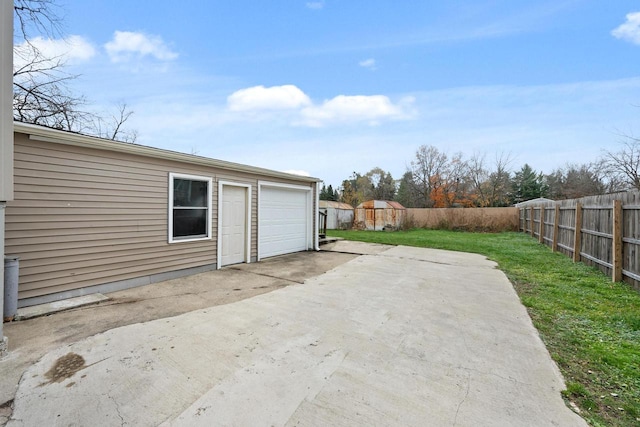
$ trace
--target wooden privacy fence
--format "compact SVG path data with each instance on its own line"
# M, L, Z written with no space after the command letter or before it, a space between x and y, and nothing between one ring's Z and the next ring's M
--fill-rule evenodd
M489 231L493 232L510 231L514 231L518 230L518 209L514 207L493 207L489 208L407 208L407 218L412 226L421 228L459 230L472 231Z
M577 199L542 203L519 208L519 230L530 234L544 244L570 257L576 262L580 261L598 268L611 277L613 281L624 281L632 285L635 289L640 290L640 191L633 191Z

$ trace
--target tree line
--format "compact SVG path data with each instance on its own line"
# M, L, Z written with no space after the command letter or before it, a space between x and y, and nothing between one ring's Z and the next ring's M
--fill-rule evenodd
M450 155L434 146L423 145L418 148L406 171L400 179L394 179L390 173L377 166L365 174L355 172L342 182L341 188L335 189L330 185L321 187L320 199L340 201L355 206L366 200L395 200L406 207L429 208L458 207L503 207L541 197L557 200L583 197L640 188L640 139L625 134L625 140L616 152L605 150L596 161L585 164L569 163L546 174L535 170L527 163L516 170L512 169L512 157L507 154L499 154L488 160L486 154L476 153L466 158L462 153Z

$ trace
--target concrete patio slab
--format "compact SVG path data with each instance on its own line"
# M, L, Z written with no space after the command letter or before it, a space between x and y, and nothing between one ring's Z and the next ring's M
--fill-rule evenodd
M25 372L19 385L9 426L58 425L150 425L185 426L248 425L321 425L586 426L585 422L565 405L560 395L565 384L509 282L494 264L477 255L394 247L375 254L359 256L303 283L233 303L194 311L183 315L113 329L50 352Z
M10 338L9 355L0 361L0 426L4 425L11 413L12 402L20 379L26 370L48 352L64 345L68 345L99 333L122 326L175 316L196 310L235 302L292 285L303 283L306 279L317 276L358 256L357 255L335 252L300 252L264 260L259 263L243 264L107 294L109 300L96 304L75 308L43 317L39 317L4 324L4 332Z

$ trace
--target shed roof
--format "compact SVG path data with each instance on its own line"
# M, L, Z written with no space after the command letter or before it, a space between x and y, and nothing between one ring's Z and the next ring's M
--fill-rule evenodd
M406 208L399 203L394 201L369 200L364 202L360 203L357 208L368 209L390 209L403 210Z
M545 203L554 202L554 200L542 197L534 199L533 199L518 203L515 204L516 207L523 207L540 204Z
M189 154L132 143L120 142L82 134L14 121L14 131L29 135L30 139L67 145L87 147L102 150L120 152L154 158L176 161L234 171L238 171L262 175L266 176L312 183L322 181L317 178L304 176L236 163Z
M322 208L330 208L346 210L352 210L354 209L350 204L341 202L333 201L320 200L319 203L319 207Z

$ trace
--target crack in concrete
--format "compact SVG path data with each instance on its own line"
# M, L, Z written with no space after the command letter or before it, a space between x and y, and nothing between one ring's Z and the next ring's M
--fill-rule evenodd
M467 385L465 394L461 401L458 404L455 415L454 419L453 426L454 427L457 425L457 421L459 414L461 408L467 399L469 395L470 389L471 379L471 375L468 371L467 374L467 379L466 381Z
M109 394L107 394L107 396L113 403L115 407L116 411L117 414L120 419L121 423L121 427L125 425L126 423L120 411L119 405L115 399L114 397Z
M492 372L487 372L475 369L462 366L458 366L459 369L462 369L468 372L472 372L483 375L492 376L500 379L506 381L510 382L517 385L532 386L533 384L520 381L516 379L510 377L506 377Z

